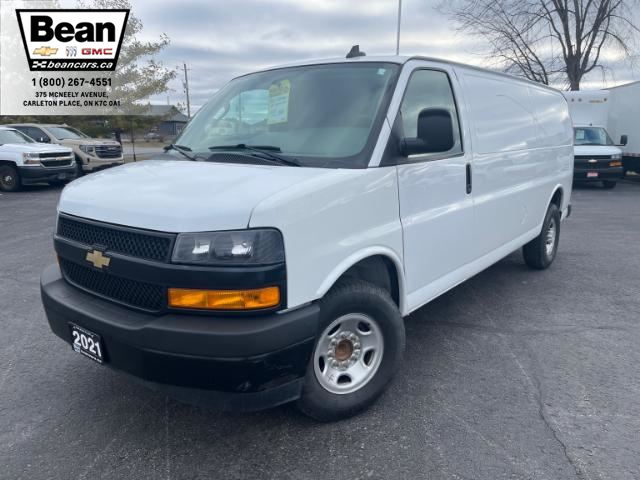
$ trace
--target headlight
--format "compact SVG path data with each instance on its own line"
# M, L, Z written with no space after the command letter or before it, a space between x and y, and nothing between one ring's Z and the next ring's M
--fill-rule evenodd
M39 165L40 163L39 153L23 153L23 161L24 165Z
M79 147L81 151L82 151L90 155L95 155L95 146L89 145L80 145Z
M200 233L186 233L178 235L172 257L173 263L216 265L256 265L280 263L284 261L284 247L281 233L274 229L251 229L247 230Z

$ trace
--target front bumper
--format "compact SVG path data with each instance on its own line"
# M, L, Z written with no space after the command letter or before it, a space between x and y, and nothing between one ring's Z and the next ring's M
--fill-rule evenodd
M588 169L578 168L574 168L574 181L581 182L587 182L607 180L617 180L622 179L624 175L623 171L623 167L601 167L597 168L586 168ZM589 177L587 173L594 172L598 174L596 177Z
M37 165L26 167L18 167L21 183L24 185L47 182L58 181L71 180L76 177L76 165L61 167L45 167Z
M178 399L189 403L214 405L226 410L257 410L288 402L299 397L305 372L312 352L318 325L319 307L314 304L286 313L252 317L221 317L175 313L155 315L134 311L101 299L75 288L64 280L57 265L52 265L43 272L41 279L41 294L46 315L52 331L68 343L72 344L69 321L100 335L103 343L105 364L142 380Z
M85 156L82 165L83 171L88 172L94 172L113 167L119 166L124 164L124 157L116 158L112 158L106 159L90 156L92 157Z

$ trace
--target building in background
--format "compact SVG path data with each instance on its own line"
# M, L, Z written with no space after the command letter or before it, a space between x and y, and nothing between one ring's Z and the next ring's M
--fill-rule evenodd
M150 129L151 131L156 132L162 137L172 137L178 135L182 130L188 121L188 117L172 105L149 105L149 108L145 115L158 117L158 123Z

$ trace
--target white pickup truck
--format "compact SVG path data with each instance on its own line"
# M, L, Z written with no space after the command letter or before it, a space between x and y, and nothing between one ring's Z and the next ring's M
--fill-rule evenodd
M73 152L70 148L36 142L26 135L15 129L0 126L0 191L11 192L19 190L22 185L40 183L61 184L76 177L76 167Z
M168 151L170 160L129 164L79 179L65 188L60 198L54 245L59 261L42 272L42 300L52 331L86 358L128 373L183 400L214 403L226 409L252 410L294 401L305 414L324 421L352 416L373 403L403 364L405 337L403 317L521 247L527 264L536 270L550 267L557 253L562 219L569 215L573 168L573 132L566 101L559 91L520 79L451 62L421 57L366 57L350 54L347 58L308 62L249 74L233 80L202 107ZM99 389L99 381L85 387Z

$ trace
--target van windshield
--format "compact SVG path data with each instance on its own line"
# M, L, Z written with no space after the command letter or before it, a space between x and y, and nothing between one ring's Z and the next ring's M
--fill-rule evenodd
M605 129L600 127L579 127L575 129L575 145L612 146L614 143Z
M264 147L282 157L292 158L302 166L361 168L366 167L391 97L400 66L396 64L376 62L359 62L316 65L277 69L243 76L232 81L213 97L210 102L200 109L174 143L188 150L192 156L217 162L226 146L246 145L253 147ZM253 162L250 156L246 162Z

